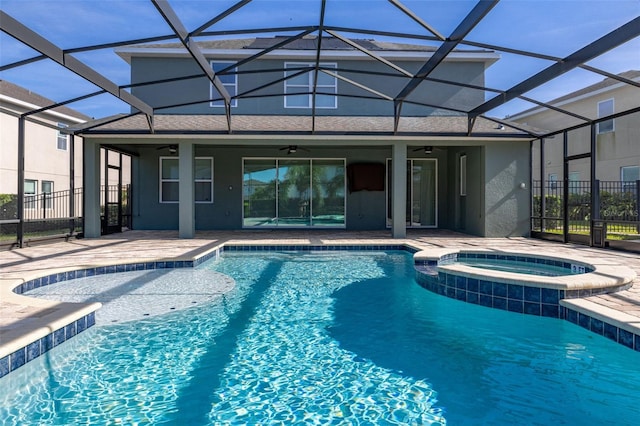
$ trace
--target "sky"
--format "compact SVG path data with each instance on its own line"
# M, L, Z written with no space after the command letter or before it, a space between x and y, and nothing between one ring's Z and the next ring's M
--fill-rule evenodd
M465 39L563 58L640 15L640 0L501 0ZM149 0L0 0L0 9L63 49L171 34L171 30ZM320 0L254 0L216 24L211 30L230 30L315 25L319 22ZM334 26L431 35L427 30L412 20L389 2L381 0L327 0L325 24ZM96 91L97 87L49 60L0 71L0 77L58 102ZM453 0L440 1L424 0L403 0L403 4L441 34L448 36L475 5L475 1ZM553 62L501 52L501 59L486 70L486 87L505 90L549 66ZM235 3L229 0L169 0L171 5L188 30L194 30ZM575 69L525 95L544 102L604 79L600 75L580 69ZM130 66L110 49L73 55L120 86L129 83ZM617 74L632 69L640 70L640 39L636 38L586 64ZM96 118L128 111L129 106L109 95L101 95L68 106ZM4 33L0 33L0 66L36 56L36 52ZM534 105L524 101L514 100L486 114L500 118L528 108ZM373 38L369 35L342 33L350 37ZM386 38L390 41L418 43L413 41ZM271 33L265 36L283 35Z

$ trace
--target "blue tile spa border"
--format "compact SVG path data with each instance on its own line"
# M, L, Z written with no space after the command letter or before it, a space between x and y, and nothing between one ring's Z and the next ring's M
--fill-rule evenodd
M451 274L437 270L437 264L433 261L419 261L415 263L416 275L416 280L420 286L434 293L465 302L493 308L531 315L556 318L566 320L605 337L634 350L640 351L640 335L628 331L603 321L578 312L560 305L560 300L587 296L593 294L585 290L562 290L503 283ZM619 287L620 291L630 286L624 285Z
M479 253L475 252L464 252L459 252L449 253L442 256L437 260L421 260L416 262L416 264L436 265L448 265L459 261L472 260L492 260L525 263L529 263L537 265L546 265L564 269L568 272L585 273L589 273L594 271L592 266L582 262L573 261L569 261L562 259L554 259L529 255L490 253L483 252Z
M404 244L384 244L382 245L223 245L193 260L143 262L111 265L70 271L52 274L28 281L14 288L13 293L21 294L48 285L69 280L100 275L134 271L164 269L187 268L195 267L210 259L218 258L223 251L237 252L280 251L404 251L415 253L419 250ZM45 353L54 347L95 325L95 311L86 316L73 322L26 346L0 359L0 378Z

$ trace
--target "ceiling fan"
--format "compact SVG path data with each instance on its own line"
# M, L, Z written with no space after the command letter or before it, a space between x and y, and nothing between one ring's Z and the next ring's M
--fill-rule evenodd
M288 145L290 146L283 147L278 150L282 151L286 150L288 155L296 153L298 151L304 151L309 152L309 150L305 148L300 147L296 145Z
M178 145L174 144L170 144L172 145L166 145L155 148L158 150L167 149L168 147L169 152L171 155L175 155L177 153L178 149Z
M425 153L423 154L430 154L436 149L438 149L431 146L423 146L425 147L421 147L414 149L413 148L413 152L416 152L421 151Z

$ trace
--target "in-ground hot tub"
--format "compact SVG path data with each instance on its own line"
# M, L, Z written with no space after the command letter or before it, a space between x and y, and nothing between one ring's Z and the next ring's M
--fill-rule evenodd
M573 257L558 257L520 252L506 252L483 250L460 250L435 249L418 252L414 256L418 283L425 288L436 293L467 302L495 308L534 315L564 318L560 300L614 292L629 288L636 275L632 270L623 266L603 263L597 264Z

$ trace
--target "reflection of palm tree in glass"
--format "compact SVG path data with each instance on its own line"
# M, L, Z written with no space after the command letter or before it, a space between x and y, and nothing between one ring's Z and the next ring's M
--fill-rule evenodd
M296 217L307 219L307 223L310 215L310 199L312 190L310 186L311 184L310 174L311 170L309 161L302 162L298 161L293 161L283 164L280 170L284 171L284 175L280 181L278 194L279 216L282 218L287 217L291 218Z
M277 180L261 181L245 177L245 185L249 184L245 196L245 218L261 219L260 224L275 224L283 226L300 225L304 226L319 225L339 225L344 224L344 214L345 180L343 162L332 160L281 160L271 176L278 176Z
M344 224L344 168L337 165L328 163L314 167L313 172L317 174L318 180L317 184L318 190L313 192L313 211L314 223L327 225L334 224Z

